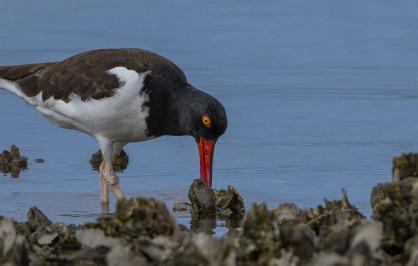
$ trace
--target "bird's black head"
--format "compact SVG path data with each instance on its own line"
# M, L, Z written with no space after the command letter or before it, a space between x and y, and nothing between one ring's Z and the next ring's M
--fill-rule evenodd
M223 106L217 99L206 93L193 87L189 83L176 89L168 90L159 90L155 89L150 91L149 102L146 103L149 108L149 115L147 119L148 132L150 136L157 136L167 135L176 136L189 135L194 137L198 144L201 137L211 141L216 141L226 131L227 125L227 118L225 110Z
M216 142L219 137L226 131L227 125L227 118L225 110L222 104L215 98L199 90L195 89L191 91L190 100L181 104L178 108L179 110L180 120L183 124L182 126L187 129L188 134L194 137L198 144L203 137L203 139Z
M153 90L149 98L149 115L147 121L148 131L150 135L155 136L170 135L175 136L188 135L192 136L196 140L199 149L201 180L208 185L212 185L212 163L214 150L216 142L221 135L226 131L227 125L227 118L225 110L222 104L215 98L193 87L189 84L185 84L179 88L171 90L163 90L160 95L159 90Z

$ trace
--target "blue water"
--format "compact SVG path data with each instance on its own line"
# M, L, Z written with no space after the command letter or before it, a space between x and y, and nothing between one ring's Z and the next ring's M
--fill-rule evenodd
M228 112L229 128L217 146L214 165L214 186L221 189L232 183L242 194L248 206L253 202L267 202L270 208L291 200L303 208L320 204L324 198L341 198L341 188L346 188L352 201L366 214L370 214L369 195L374 183L390 181L392 157L404 152L418 151L418 1L331 0L273 1L132 1L12 1L0 0L0 65L9 65L60 60L84 50L111 47L139 47L149 49L170 58L185 71L190 82L220 99ZM5 91L0 91L0 149L6 149L13 143L21 147L22 154L30 158L29 170L16 179L0 175L0 214L25 220L25 213L30 206L37 205L53 220L78 223L94 219L100 210L98 173L91 169L88 160L97 147L93 139L78 132L56 128L20 99ZM129 196L152 196L165 201L170 208L175 201L186 200L189 184L199 174L196 143L189 137L164 137L159 139L126 146L131 162L127 170L120 174L122 187ZM180 221L188 224L188 215L178 215ZM45 158L45 164L33 163L35 158Z

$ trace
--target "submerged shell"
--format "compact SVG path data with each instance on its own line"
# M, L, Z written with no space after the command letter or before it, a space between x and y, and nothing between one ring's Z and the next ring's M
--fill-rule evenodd
M116 172L120 172L126 169L129 163L129 157L127 153L123 150L122 150L119 156L116 157L113 161L113 170ZM103 158L102 154L100 150L99 149L96 153L92 154L90 161L89 161L93 169L98 171L101 163L103 162Z
M18 147L14 145L12 145L10 149L10 152L6 150L1 153L0 156L0 172L6 173L6 174L10 173L10 175L14 178L15 178L19 177L20 173L20 171L29 169L28 168L28 159L25 157L20 155L20 152Z

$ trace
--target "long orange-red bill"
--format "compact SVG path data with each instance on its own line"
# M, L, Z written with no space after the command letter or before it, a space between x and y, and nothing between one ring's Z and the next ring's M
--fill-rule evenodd
M204 183L210 186L212 186L212 175L213 157L215 145L215 141L207 140L201 137L199 142L198 145L200 161L200 180Z

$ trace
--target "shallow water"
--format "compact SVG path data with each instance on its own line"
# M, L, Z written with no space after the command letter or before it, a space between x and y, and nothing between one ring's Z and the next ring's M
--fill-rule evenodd
M75 1L59 2L50 0L33 2L0 0L2 12L0 19L0 65L7 65L60 60L83 50L110 47L141 47L155 51L171 59L185 71L191 83L217 97L225 104L229 120L229 129L217 146L214 165L214 186L221 189L232 183L243 195L249 208L251 202L267 202L271 208L282 202L293 201L304 208L321 203L323 198L341 198L341 188L346 188L352 201L366 214L370 215L369 194L374 184L390 180L392 157L404 152L418 151L418 23L418 1L339 1L325 0L241 2L207 1L175 1L143 3L136 1ZM0 213L22 220L30 206L36 205L55 221L77 223L94 220L99 210L98 174L91 169L88 160L97 147L93 139L80 133L56 128L24 102L6 91L0 91L0 148L5 149L15 142L30 160L29 170L16 179L0 175ZM152 196L165 201L170 209L173 202L186 200L188 187L198 174L197 148L191 137L165 137L156 140L128 145L125 149L130 156L130 166L120 175L122 187L129 196ZM187 225L191 218L186 214L177 214L179 221ZM217 234L225 231L224 222L218 222ZM33 163L36 158L46 159L44 164Z

